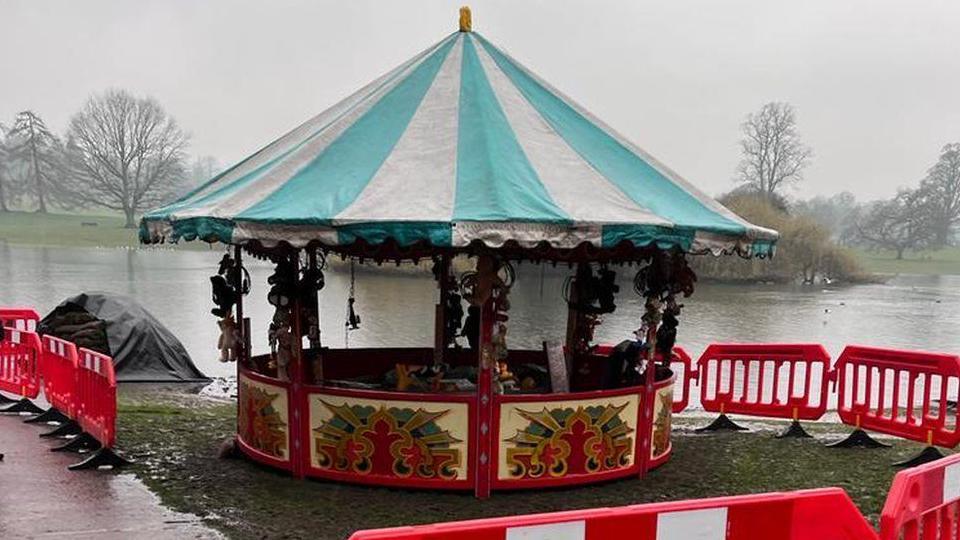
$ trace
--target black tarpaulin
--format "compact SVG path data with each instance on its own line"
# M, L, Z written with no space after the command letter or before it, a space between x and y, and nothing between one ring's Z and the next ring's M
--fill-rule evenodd
M41 334L49 334L76 342L80 345L109 355L113 358L117 380L123 382L195 382L209 379L195 366L185 348L175 336L149 312L131 298L117 294L92 292L77 295L64 301L42 320L38 329Z

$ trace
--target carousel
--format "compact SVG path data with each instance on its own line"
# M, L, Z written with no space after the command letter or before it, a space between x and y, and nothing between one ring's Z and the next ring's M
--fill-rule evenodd
M143 243L198 240L229 245L212 283L222 361L236 361L238 374L238 449L251 460L303 477L378 485L474 491L481 498L493 491L584 484L644 474L671 457L670 427L676 379L672 366L682 298L692 294L696 278L686 263L690 254L772 255L776 232L749 224L665 167L471 29L470 10L463 9L459 30L168 206L149 212L140 223ZM328 262L381 265L414 261L431 270L437 285L435 312L408 314L434 320L433 348L329 348L321 336L319 301ZM567 331L535 350L510 349L510 289L520 287L514 269L520 262L560 265L570 273L561 294L568 305ZM242 262L245 255L271 261L276 269L268 281L268 299L274 311L267 335L252 336L242 303L251 286ZM594 344L593 331L623 295L637 293L644 299L635 334L616 344ZM268 340L271 353L251 355L251 341ZM350 294L346 327L361 325Z

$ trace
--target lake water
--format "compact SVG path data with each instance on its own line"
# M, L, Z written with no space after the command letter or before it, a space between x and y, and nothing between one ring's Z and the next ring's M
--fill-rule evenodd
M883 284L840 287L700 284L694 296L685 300L678 340L695 358L711 342L821 342L835 358L846 343L960 352L960 276L898 276ZM225 376L234 373L234 366L216 361L217 324L211 310L209 276L214 273L223 249L196 251L160 249L84 249L23 247L0 244L0 305L34 305L43 315L71 294L104 290L131 296L140 302L181 339L199 368L210 376ZM356 267L356 306L364 324L349 335L350 346L433 346L433 308L438 293L430 274L386 265L381 268ZM508 343L515 348L539 348L543 340L563 338L567 313L560 293L569 268L523 264L518 267L518 281L511 294L512 307ZM344 323L349 282L348 266L341 263L326 271L326 288L320 293L324 344L337 348L345 343ZM607 316L597 335L599 340L616 342L629 337L638 324L642 302L632 291L633 269L620 269L621 291L616 312ZM273 268L267 263L246 258L254 286L246 301L246 314L251 317L254 353L267 352L266 330L272 311L266 301L267 279Z

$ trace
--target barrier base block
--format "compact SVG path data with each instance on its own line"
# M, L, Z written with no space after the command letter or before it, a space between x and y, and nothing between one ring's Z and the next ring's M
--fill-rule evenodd
M94 450L100 447L99 442L92 436L85 432L83 432L61 445L49 449L53 452L68 451L79 452L82 450Z
M0 405L16 403L16 400L8 398L2 394L0 394Z
M749 429L737 424L727 416L724 414L720 414L715 420L708 425L694 430L698 432L735 431L746 431Z
M18 413L38 414L44 412L43 410L26 398L22 398L6 408L0 409L0 412L5 413Z
M70 422L70 418L65 415L56 408L52 407L44 411L40 412L38 415L25 419L23 423L36 423L43 424L51 422L62 424Z
M75 421L69 420L50 431L39 434L39 437L44 438L54 438L78 435L83 431Z
M798 420L794 420L787 429L777 435L775 437L779 439L788 438L814 438L802 426Z
M891 445L876 440L863 430L858 428L849 434L845 439L825 445L830 448L889 448Z
M132 463L132 461L125 458L112 449L101 446L88 457L80 462L67 467L71 471L97 469L104 467L118 468Z
M894 467L910 468L941 459L945 456L940 450L933 446L927 446L919 453L911 458L893 464Z

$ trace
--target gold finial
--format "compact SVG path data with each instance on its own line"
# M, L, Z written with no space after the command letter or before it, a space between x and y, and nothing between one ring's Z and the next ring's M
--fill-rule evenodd
M459 11L459 28L461 32L471 32L472 28L472 18L471 11L469 6L462 6Z

